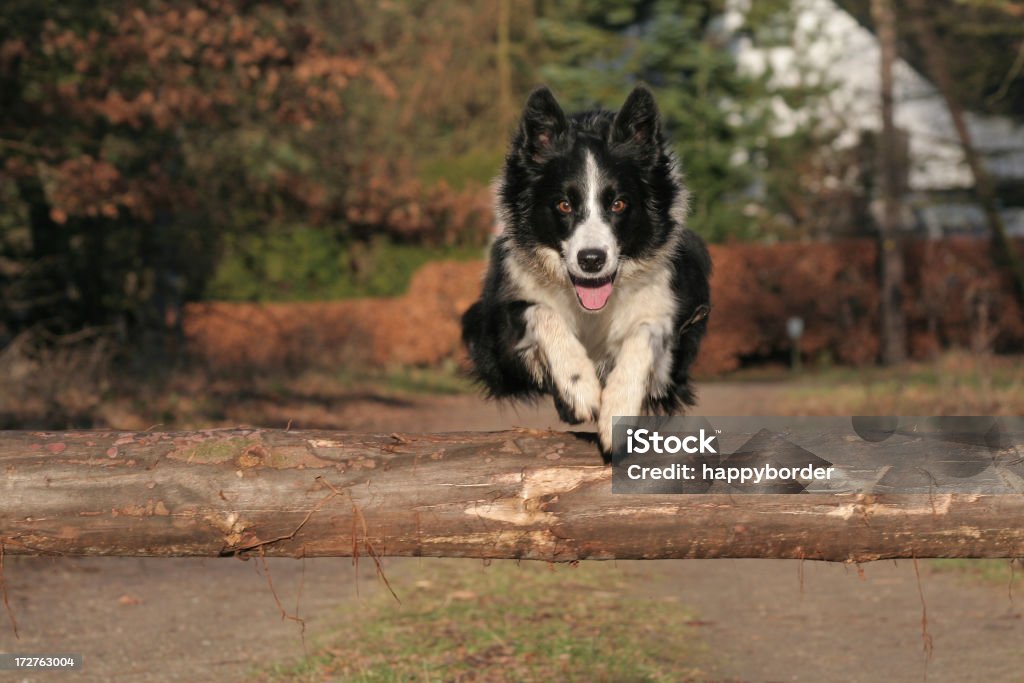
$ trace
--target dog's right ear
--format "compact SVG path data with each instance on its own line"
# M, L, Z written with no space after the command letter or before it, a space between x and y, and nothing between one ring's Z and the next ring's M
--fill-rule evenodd
M526 104L516 141L520 153L533 162L541 162L547 155L559 136L563 134L567 127L565 114L549 89L545 86L540 86L531 93Z
M627 98L623 106L615 117L612 129L611 141L613 144L632 145L648 156L656 154L660 145L659 131L660 127L658 110L652 93L643 85L637 85Z

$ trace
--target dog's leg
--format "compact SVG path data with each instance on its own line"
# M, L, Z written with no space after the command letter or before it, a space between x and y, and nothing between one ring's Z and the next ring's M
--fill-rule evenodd
M601 386L594 365L582 344L562 318L549 307L540 304L529 307L524 313L526 331L517 349L527 367L537 380L551 389L560 417L570 424L596 420L600 408Z
M605 454L611 453L612 445L613 418L617 416L636 416L640 415L649 392L663 390L662 386L652 386L652 384L664 384L670 368L661 366L671 363L670 356L664 349L665 335L655 331L648 324L641 324L637 331L626 337L621 346L614 367L607 378L601 398L600 415L598 430L600 445Z

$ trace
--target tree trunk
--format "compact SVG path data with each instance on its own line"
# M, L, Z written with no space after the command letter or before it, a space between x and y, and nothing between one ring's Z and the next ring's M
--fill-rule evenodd
M1024 495L853 496L825 495L612 495L610 467L602 464L594 442L580 434L523 430L489 433L382 435L238 429L187 433L49 432L0 432L0 545L7 554L163 556L224 556L247 553L287 556L419 556L540 559L545 560L750 557L860 561L899 557L1012 557L1024 555Z
M70 227L57 224L53 219L42 182L36 174L17 179L17 185L20 198L27 208L32 247L32 262L18 291L22 293L21 300L4 302L12 311L17 310L17 314L8 316L4 322L11 326L13 333L41 324L50 331L63 331L80 326L83 322L67 294L74 284L70 266Z
M908 0L907 4L912 20L912 24L926 59L929 75L938 88L947 106L967 163L973 177L975 194L984 214L991 233L993 258L997 266L1008 268L1013 278L1018 301L1024 308L1024 266L1007 232L998 208L994 186L973 142L972 135L966 121L964 110L957 98L944 53L927 15L924 0Z
M497 63L499 94L499 106L501 121L505 127L511 126L514 116L512 100L510 46L510 26L511 0L498 0L497 37Z
M882 201L882 213L879 229L879 259L881 306L881 361L887 365L898 364L906 359L906 328L902 297L904 278L904 267L900 234L900 215L901 191L899 154L899 139L894 120L893 64L896 58L896 33L895 18L890 0L871 0L871 10L880 46L880 83L882 128L877 151L878 162L876 176L880 185Z

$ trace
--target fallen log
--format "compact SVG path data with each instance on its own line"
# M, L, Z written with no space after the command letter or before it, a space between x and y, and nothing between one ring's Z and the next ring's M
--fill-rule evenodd
M1024 555L1024 495L865 496L845 495L612 495L610 472L587 435L523 430L487 433L389 434L234 429L191 432L0 432L0 550L8 554L151 556L225 556L263 553L270 556L414 556L547 559L788 558L849 561L918 557L1016 557Z

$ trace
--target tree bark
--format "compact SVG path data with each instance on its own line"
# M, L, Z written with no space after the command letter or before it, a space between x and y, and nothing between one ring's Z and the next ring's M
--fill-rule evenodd
M898 158L899 138L894 119L894 102L893 65L896 58L896 26L895 17L890 0L871 0L871 10L880 46L880 86L882 129L877 150L878 166L876 176L881 186L882 208L879 235L881 331L881 361L887 365L899 364L906 359L906 328L902 292L905 277L900 232L901 183L899 176L901 165Z
M1019 303L1024 307L1024 266L1007 232L998 207L994 185L974 144L972 135L966 121L964 110L958 100L943 49L928 18L923 0L908 0L907 4L912 20L912 24L924 54L930 76L938 88L946 104L967 163L973 177L975 194L984 214L991 233L993 259L997 266L1007 268L1012 276Z
M611 494L611 468L602 464L594 442L580 434L522 430L490 433L361 435L342 433L238 429L186 433L50 432L0 432L0 543L5 554L160 556L226 556L249 553L282 556L416 556L541 559L546 560L754 557L858 561L905 557L1014 557L1024 555L1024 496L654 495Z

